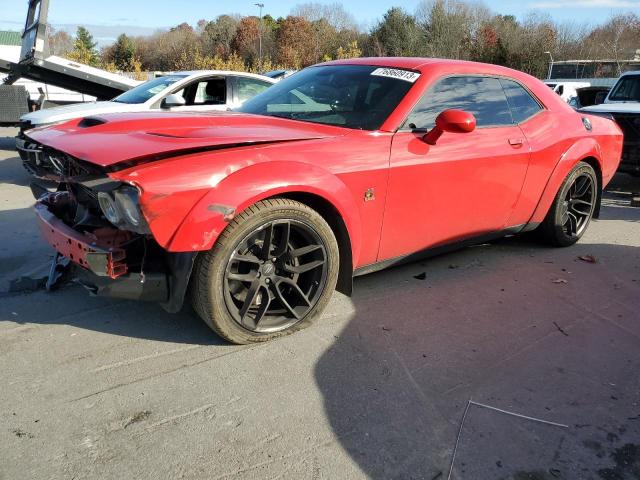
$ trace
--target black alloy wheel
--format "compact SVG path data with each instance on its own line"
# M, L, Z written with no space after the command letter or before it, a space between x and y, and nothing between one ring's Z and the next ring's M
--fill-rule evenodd
M272 221L245 236L238 244L230 259L226 270L224 292L226 305L231 315L239 325L253 332L267 333L285 330L303 318L316 303L326 281L327 273L327 257L325 245L320 237L309 225L295 220L285 219Z
M594 214L599 198L599 185L594 167L585 162L579 162L569 173L563 182L544 220L538 230L541 237L544 241L554 246L564 247L572 245L580 239L586 230L589 223Z
M593 177L587 173L583 173L576 177L568 190L562 203L561 216L561 221L566 234L569 236L581 236L593 214L596 198L596 187Z
M258 202L237 215L220 234L211 250L199 254L195 261L190 288L193 308L208 326L225 339L238 344L262 342L308 327L322 312L328 303L336 286L340 262L338 244L332 229L319 213L303 203L283 198L275 198Z

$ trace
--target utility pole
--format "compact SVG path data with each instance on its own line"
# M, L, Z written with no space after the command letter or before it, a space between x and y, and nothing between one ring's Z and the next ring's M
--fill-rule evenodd
M552 71L554 63L554 60L552 55L550 51L545 51L544 53L549 55L550 59L550 63L549 66L547 79L551 79Z
M259 9L259 69L263 68L262 67L262 25L263 20L262 15L262 10L265 4L261 3L255 3L254 5L258 7Z

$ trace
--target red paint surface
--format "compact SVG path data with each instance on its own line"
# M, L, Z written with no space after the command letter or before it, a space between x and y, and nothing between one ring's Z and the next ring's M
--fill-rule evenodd
M153 114L105 115L106 124L82 130L75 121L29 133L35 139L83 160L103 166L129 167L109 175L140 187L142 210L158 243L169 251L196 251L209 249L227 224L216 205L235 210L236 214L260 199L303 192L330 203L346 224L352 247L354 268L461 239L542 220L568 171L578 162L589 157L601 168L605 185L618 167L622 146L622 135L615 123L599 117L590 117L594 131L585 130L580 116L543 83L523 73L501 67L468 62L406 58L380 58L329 62L335 64L365 64L416 70L422 74L378 132L367 132L282 119L242 114ZM520 125L496 128L478 128L469 133L444 133L435 145L426 145L419 134L396 131L425 91L442 77L454 74L481 74L512 78L525 84L546 109ZM373 188L375 200L365 201L365 191Z

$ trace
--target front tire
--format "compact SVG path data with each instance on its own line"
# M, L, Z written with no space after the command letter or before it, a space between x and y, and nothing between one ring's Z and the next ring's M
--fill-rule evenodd
M598 196L597 188L598 188L597 176L592 166L585 162L579 162L570 172L564 181L551 207L539 229L542 239L553 246L564 247L575 244L583 235L594 213Z
M192 289L192 302L195 310L208 326L222 337L233 343L242 344L261 342L292 333L310 325L325 308L335 288L338 274L339 254L336 239L330 227L318 213L306 205L292 200L278 198L259 202L238 215L222 233L211 250L199 255L195 265Z

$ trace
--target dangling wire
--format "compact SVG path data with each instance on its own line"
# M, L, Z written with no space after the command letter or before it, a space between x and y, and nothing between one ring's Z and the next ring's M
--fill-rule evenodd
M144 265L146 257L147 251L147 238L143 236L143 254L141 262L140 283L145 283Z

